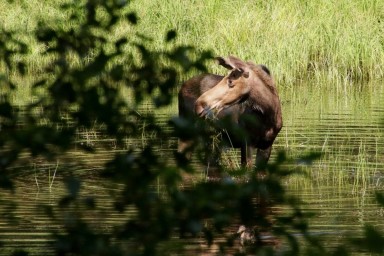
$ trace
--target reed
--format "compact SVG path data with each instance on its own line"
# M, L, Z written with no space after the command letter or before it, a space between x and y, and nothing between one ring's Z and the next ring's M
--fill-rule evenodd
M271 1L208 0L202 1L179 1L141 0L132 2L126 12L135 10L139 18L138 26L131 26L121 23L111 33L111 38L125 36L131 40L135 38L137 33L153 38L150 47L158 49L183 44L195 46L198 52L209 49L216 55L233 55L259 63L263 63L270 67L278 83L284 87L293 87L303 80L314 79L318 87L325 87L329 84L341 86L344 82L382 78L384 73L384 53L382 43L384 39L383 16L384 2L379 0L350 1L346 0L334 1L275 0ZM73 11L63 11L58 7L69 0L44 1L32 0L30 1L1 1L0 6L0 17L2 28L8 31L17 31L17 38L29 45L29 54L20 57L27 61L27 74L23 77L13 77L20 89L14 97L18 102L28 97L28 87L44 69L51 57L42 55L46 46L38 43L33 35L40 21L66 30L73 26L67 19ZM175 41L169 44L163 44L166 32L172 29L176 30L178 36ZM224 72L212 63L211 70L221 73ZM0 66L1 73L5 73L5 66ZM128 53L135 50L126 49ZM100 17L104 14L100 9ZM76 2L80 7L82 2Z
M212 49L215 55L226 55L231 54L260 63L264 63L271 67L278 81L285 84L294 85L300 80L309 78L337 80L344 81L362 79L371 79L383 76L384 53L382 49L383 29L382 23L384 4L380 1L302 1L296 0L284 1L280 0L270 1L242 1L228 0L220 1L214 0L199 2L180 2L141 0L133 3L133 7L137 9L141 19L138 27L140 31L155 38L156 45L161 45L164 36L158 31L164 31L168 29L175 29L179 35L176 43L191 44L200 49Z
M51 193L52 189L52 188L56 175L59 164L58 160L54 171L51 177L51 169L49 168L48 170L49 174L48 174L49 190Z

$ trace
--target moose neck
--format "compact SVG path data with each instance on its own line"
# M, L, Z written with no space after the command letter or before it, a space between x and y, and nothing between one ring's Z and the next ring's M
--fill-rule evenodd
M247 99L247 100L243 103L247 105L248 111L256 112L262 119L266 126L272 127L278 129L280 129L282 125L281 114L280 101L275 88L273 85L265 85L261 86L258 84L257 86L253 86L252 90L251 90Z

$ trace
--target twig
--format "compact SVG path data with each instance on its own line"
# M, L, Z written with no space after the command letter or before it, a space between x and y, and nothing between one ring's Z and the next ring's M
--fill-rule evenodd
M35 181L39 192L39 185L36 174L36 165L35 168Z
M49 189L50 189L50 192L55 178L56 172L58 168L58 160L57 162L56 169L55 170L51 181Z

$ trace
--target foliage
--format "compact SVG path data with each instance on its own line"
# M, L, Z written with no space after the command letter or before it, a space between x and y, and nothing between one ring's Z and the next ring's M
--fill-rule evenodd
M173 135L188 136L205 141L209 137L204 126L199 130L190 132L184 127L193 127L198 120L170 119L171 132L156 124L153 114L138 115L137 106L145 99L150 98L158 109L171 102L181 71L184 75L194 71L205 71L204 61L211 58L211 52L196 53L193 46L176 45L159 49L150 48L151 39L141 33L111 37L110 33L119 25L136 26L139 20L135 13L129 10L129 3L124 1L103 1L89 0L68 2L60 7L63 12L70 13L69 26L45 23L43 19L33 33L37 42L44 47L43 55L49 60L37 76L32 88L36 98L21 109L12 103L10 96L20 85L13 81L11 74L17 74L22 78L31 68L23 57L29 49L16 32L2 28L0 42L1 69L0 122L0 185L2 189L13 189L15 175L10 167L16 164L20 155L27 152L32 158L43 157L49 160L56 159L75 145L76 131L80 128L91 128L95 121L103 123L105 135L115 140L119 146L126 136L139 136L139 121L149 123L148 129L165 139ZM290 174L281 167L288 160L282 152L274 163L264 167L268 174L264 179L260 179L256 170L250 173L246 182L236 182L229 178L218 182L200 182L189 189L180 189L178 185L185 172L194 172L193 168L186 162L185 156L175 153L175 165L163 158L157 153L155 146L150 144L141 150L132 148L118 153L103 167L102 176L123 185L122 193L110 198L117 212L123 212L132 207L137 214L126 219L125 223L109 232L94 229L83 217L84 212L96 210L97 202L91 197L84 201L79 196L81 189L81 178L74 173L69 174L65 182L69 194L57 201L57 206L43 208L47 215L63 228L52 234L53 241L51 245L55 255L163 255L184 247L188 238L202 236L208 245L215 243L218 237L225 237L218 250L224 253L234 246L235 236L225 231L230 225L245 224L253 227L256 235L268 232L287 242L289 246L282 253L287 255L327 253L320 242L310 236L305 215L300 211L299 202L285 194L280 177ZM366 249L378 253L382 248L371 243L376 239L382 241L380 234L369 226L366 230ZM256 253L275 254L272 247L262 247L256 243L238 254ZM271 214L271 207L282 204L291 205L291 212L284 215ZM164 42L167 46L177 38L177 31L171 30L164 36ZM298 238L292 235L291 230L302 233L309 249L303 249ZM154 185L159 179L165 185L165 195L155 193ZM132 93L132 103L124 98L124 89ZM303 157L303 162L317 158L316 154ZM93 148L83 145L83 150L92 154ZM18 250L12 255L26 255L29 253ZM346 251L340 247L335 252ZM190 56L199 56L193 60Z

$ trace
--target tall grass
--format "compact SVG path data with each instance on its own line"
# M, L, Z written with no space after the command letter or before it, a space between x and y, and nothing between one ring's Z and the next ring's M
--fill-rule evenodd
M305 1L301 0L245 1L226 0L190 1L186 2L178 1L144 0L133 2L133 7L138 10L138 15L142 17L138 28L145 34L153 36L159 46L163 36L160 32L170 29L175 29L179 34L178 43L193 44L199 49L212 49L216 55L227 55L231 54L260 63L265 63L270 67L279 82L291 85L296 85L298 81L309 77L318 79L327 78L340 81L349 80L381 78L383 74L384 51L383 47L384 37L384 2L375 0L355 1L342 0L338 1Z
M138 25L133 27L122 23L111 33L111 37L125 35L130 39L139 33L153 38L152 48L163 48L165 33L172 28L177 32L177 40L172 44L186 44L195 46L199 51L211 49L215 55L233 55L269 66L279 84L285 87L294 86L304 80L315 79L321 87L328 85L330 81L339 83L352 81L382 78L384 74L384 2L379 0L363 0L359 1L339 0L326 1L316 0L290 0L254 1L226 0L185 1L141 0L132 2L129 8L137 12L139 19ZM58 7L70 0L41 1L35 0L21 1L0 1L0 19L2 28L18 32L18 38L30 45L30 51L27 57L29 63L27 76L14 78L21 84L28 84L39 73L49 60L41 54L46 46L38 44L32 34L37 28L38 22L44 22L67 29L74 25L67 21L71 13L62 10ZM212 69L218 72L224 72L213 64ZM4 66L0 66L0 71L4 74ZM104 15L101 9L100 16ZM15 97L16 101L21 97Z

